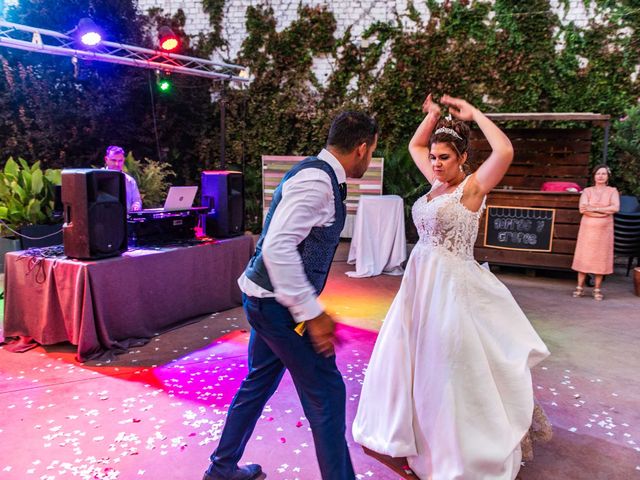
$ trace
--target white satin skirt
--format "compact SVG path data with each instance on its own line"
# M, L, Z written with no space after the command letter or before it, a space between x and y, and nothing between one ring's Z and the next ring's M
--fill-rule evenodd
M373 351L365 376L359 408L352 428L355 441L377 452L394 457L407 457L409 465L421 480L499 480L514 480L520 467L520 442L531 425L534 402L530 369L550 353L508 290L491 272L472 260L462 260L442 248L428 247L418 244L411 254L401 286L386 317Z

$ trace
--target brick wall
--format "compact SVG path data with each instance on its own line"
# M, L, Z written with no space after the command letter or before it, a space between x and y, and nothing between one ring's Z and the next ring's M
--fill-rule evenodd
M337 22L337 37L341 36L348 27L352 26L352 34L356 40L366 28L376 21L395 21L398 14L407 28L418 28L406 15L408 0L301 0L307 5L326 5L335 15ZM300 0L226 0L224 9L223 28L223 36L229 43L228 50L219 52L214 57L230 60L234 59L246 35L245 22L246 7L269 4L276 13L279 29L285 29L297 16L297 11ZM203 11L201 0L138 0L138 8L144 12L153 7L160 7L167 13L175 13L179 8L184 11L187 19L186 32L191 35L210 30L209 16ZM558 14L564 23L574 22L578 27L585 27L590 19L598 20L593 1L590 3L583 0L570 0L568 9L564 8L564 2L560 0L550 0L552 7ZM331 62L324 58L316 58L314 64L314 70L319 80L323 81L331 71ZM419 1L413 3L424 19L429 18L425 2ZM5 6L17 4L18 0L0 0L0 14ZM557 47L562 48L562 38Z
M388 1L384 0L302 0L306 5L326 5L335 15L337 22L337 37L341 36L348 27L352 25L352 34L356 40L363 31L375 21L394 21L399 13L407 29L417 27L407 16L407 0ZM276 13L279 29L284 29L297 18L298 0L227 0L224 7L223 36L229 43L229 48L218 55L230 60L234 59L246 35L245 22L246 7L269 4ZM163 8L166 13L172 13L182 8L187 17L186 32L192 34L210 30L209 16L202 10L201 0L138 0L138 8L143 11L153 7ZM551 4L564 23L574 22L578 27L584 27L592 17L596 19L593 6L585 7L583 0L570 0L568 10L565 9L560 0L551 0ZM317 58L314 64L316 76L322 82L331 71L331 63L323 58ZM424 2L418 1L413 4L424 18L428 18L428 12Z

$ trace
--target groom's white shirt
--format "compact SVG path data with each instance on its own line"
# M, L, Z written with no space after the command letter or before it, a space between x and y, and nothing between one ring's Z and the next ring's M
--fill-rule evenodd
M270 292L257 285L243 274L238 281L240 288L246 295L260 298L275 297L277 301L288 308L296 322L306 321L320 315L324 309L317 299L315 290L307 278L297 246L306 238L313 227L330 226L335 220L335 211L333 190L329 174L315 167L302 170L284 183L282 190L282 198L275 211L262 247L263 259L275 292ZM339 161L324 148L317 157L326 162L333 168L339 184L346 181L346 173Z

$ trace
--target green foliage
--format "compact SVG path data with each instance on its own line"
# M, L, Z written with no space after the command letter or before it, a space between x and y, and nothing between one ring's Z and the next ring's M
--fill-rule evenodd
M407 147L403 146L393 151L386 151L383 156L384 160L384 174L383 178L384 186L384 193L397 195L404 198L405 218L411 219L411 209L414 202L422 195L426 194L428 189L426 180L416 166L412 159ZM417 233L411 221L405 224L409 241L413 241L417 240Z
M143 161L136 160L130 151L125 159L125 170L136 180L144 206L148 208L157 207L161 206L165 199L167 191L171 184L168 177L174 177L175 173L171 168L170 163L151 160L147 158Z
M640 197L640 106L636 105L628 111L626 116L614 123L615 133L611 140L614 160L612 171L614 176L613 183L622 193L633 195Z
M405 153L407 142L422 118L420 107L427 93L457 95L488 112L597 112L619 117L640 98L640 85L635 70L640 61L640 11L635 0L597 0L591 3L597 18L584 27L562 21L548 0L479 0L447 1L425 0L428 18L422 16L415 1L407 3L407 14L398 14L392 21L372 23L358 39L349 28L337 37L335 15L325 6L299 6L297 19L282 28L270 6L249 6L246 11L247 35L237 56L226 61L248 66L253 80L244 88L226 87L203 79L173 75L172 95L151 97L149 71L82 61L77 72L67 58L9 50L0 51L0 158L20 153L47 166L84 166L101 157L107 144L122 144L138 158L154 158L169 165L181 182L196 182L201 170L234 166L244 171L248 226L257 230L261 225L261 155L316 154L325 143L328 126L337 110L360 109L375 113L381 127L380 149L386 153L385 189L402 195L408 205L422 180ZM203 9L209 16L212 30L190 38L184 31L186 16L182 10L170 16L155 8L146 16L137 14L134 0L23 0L9 10L9 20L61 31L69 30L78 17L90 13L104 25L116 40L151 47L156 26L166 23L183 39L183 54L197 56L222 55L227 45L222 28L225 0L203 0ZM617 153L611 156L612 166L625 190L638 191L630 158ZM226 105L226 165L219 156L221 102ZM332 66L328 78L315 78L314 63L323 61ZM594 131L594 145L602 141L602 130ZM624 122L613 124L613 139L623 126ZM560 9L568 9L571 2L561 0ZM592 163L599 161L595 146ZM152 134L157 123L158 138ZM406 175L395 174L399 167Z
M200 39L200 45L210 53L211 53L216 49L226 45L226 42L222 35L222 23L225 0L202 0L202 4L203 10L210 16L210 24L212 28L212 32L206 34L202 33Z
M273 10L266 7L248 7L247 12L247 27L249 35L243 44L237 63L249 66L253 79L248 89L236 90L228 89L224 92L227 103L227 162L241 166L245 176L246 219L247 227L258 232L262 225L261 164L262 155L289 155L317 153L323 146L330 116L324 113L320 83L312 72L313 56L332 54L335 45L334 34L336 23L332 14L324 7L300 6L299 11L300 18L288 27L278 32Z
M6 49L1 49L0 58L0 158L21 155L31 161L38 159L47 167L86 166L100 156L107 145L136 143L142 150L148 141L151 126L148 104L139 100L149 98L145 71L99 62L88 62L80 60L74 65L68 57ZM92 15L109 34L108 39L150 47L150 40L143 35L144 19L138 15L132 0L49 0L45 2L34 0L21 0L18 5L8 8L7 20L28 25L65 32L71 30L80 17Z
M12 229L17 230L26 225L51 223L54 204L54 185L61 185L61 171L52 169L42 170L40 161L36 161L31 167L23 158L18 158L18 163L10 156L0 174L0 219ZM0 225L0 235L11 235L11 233L4 225Z
M413 4L409 5L408 14L393 21L373 23L358 40L353 38L350 29L334 41L329 41L335 34L335 17L325 8L299 8L299 18L278 33L273 9L251 6L247 11L247 36L237 61L249 67L255 78L248 88L229 99L229 108L237 113L230 122L228 135L236 146L233 155L247 157L247 170L256 177L247 186L248 204L260 201L260 159L263 154L315 154L324 143L328 124L336 111L349 108L365 109L375 114L381 126L380 147L385 153L385 190L403 195L409 206L424 182L405 151L410 137L423 117L420 107L427 93L432 92L437 96L447 93L463 97L486 112L599 112L618 116L640 96L640 83L632 74L640 61L640 16L631 2L600 2L595 8L604 20L581 28L572 23L563 24L546 0L523 2L517 0L475 1L426 3L431 15L424 20ZM323 83L314 77L311 59L327 58L333 65L333 72ZM596 128L593 143L601 144L602 131ZM599 161L600 152L594 148L594 162ZM397 174L396 168L401 168L404 175Z
M210 81L202 78L172 75L173 88L170 95L159 95L154 91L155 75L151 70L104 63L79 60L75 64L67 57L3 49L0 53L0 159L20 155L29 160L39 159L46 167L86 167L101 160L107 145L121 145L134 152L138 158L155 158L163 162L169 162L181 181L187 183L198 177L200 168L217 154L216 132L215 107L210 100ZM107 39L150 48L155 48L157 25L169 25L182 39L182 54L200 56L199 46L193 46L183 29L186 18L181 10L171 17L156 9L150 16L140 15L133 0L46 0L21 0L18 5L9 8L7 19L15 22L64 32L72 29L79 18L90 14L108 33ZM158 141L153 132L156 125Z
M148 157L169 163L179 181L186 184L198 182L200 171L204 168L217 168L220 164L218 144L219 132L218 105L211 101L213 88L211 80L204 78L176 74L169 76L172 86L170 94L152 94L147 81L147 90L142 98L148 98L149 102L145 107L148 113L152 113L151 101L155 109L155 121L150 114L146 126L146 148L141 150L139 142L125 143L139 158ZM201 35L196 37L194 42L184 31L186 20L184 12L180 9L173 15L164 14L161 9L155 9L149 12L147 23L149 28L153 31L162 25L168 25L180 39L181 45L179 54L202 58L210 56L213 47L209 40ZM157 144L153 137L154 125L157 126L158 136Z

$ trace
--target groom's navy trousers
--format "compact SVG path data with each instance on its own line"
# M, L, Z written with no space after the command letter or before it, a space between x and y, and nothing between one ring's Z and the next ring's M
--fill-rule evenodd
M243 295L243 306L252 329L249 343L248 358L249 372L232 402L219 444L211 456L212 468L223 475L236 467L266 403L275 391L286 369L290 372L307 418L310 424L323 480L351 480L355 478L345 438L345 408L346 396L344 383L336 365L335 356L325 357L314 350L308 334L301 336L294 331L296 325L289 311L272 298L256 298Z

